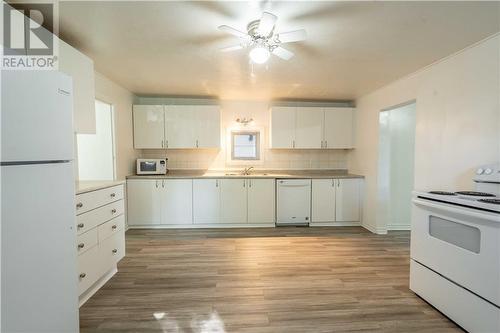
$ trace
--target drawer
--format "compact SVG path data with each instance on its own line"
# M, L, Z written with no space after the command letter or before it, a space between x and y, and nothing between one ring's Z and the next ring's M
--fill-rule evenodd
M104 271L107 271L111 269L124 257L125 253L125 236L124 231L120 231L111 236L102 242L99 246L100 256L104 267Z
M98 241L98 233L96 228L95 228L86 232L79 235L78 234L77 241L77 250L79 255L81 255L89 250L93 247L97 245Z
M123 233L125 228L125 217L126 216L122 215L102 224L97 228L98 232L98 237L99 243L101 243L106 239L115 234L120 232Z
M124 203L122 199L118 201L114 202L98 208L86 213L77 216L77 231L78 235L82 234L91 229L124 213Z
M112 187L90 192L80 194L76 195L76 214L78 215L94 209L105 205L118 200L123 199L124 195L123 185L118 185Z
M78 270L79 292L80 296L84 292L90 287L100 278L102 265L101 262L102 258L100 258L99 253L99 246L95 246L78 257Z

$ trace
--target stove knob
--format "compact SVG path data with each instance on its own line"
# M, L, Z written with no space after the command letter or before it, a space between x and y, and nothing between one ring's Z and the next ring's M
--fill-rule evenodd
M476 171L476 174L479 175L483 174L484 170L482 168L478 168Z
M493 170L491 168L487 168L484 170L484 174L488 175L492 174Z

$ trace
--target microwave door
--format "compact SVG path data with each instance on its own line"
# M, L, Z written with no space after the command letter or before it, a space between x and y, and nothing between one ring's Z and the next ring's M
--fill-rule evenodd
M156 172L157 168L157 163L152 161L144 161L140 162L140 171L143 172Z

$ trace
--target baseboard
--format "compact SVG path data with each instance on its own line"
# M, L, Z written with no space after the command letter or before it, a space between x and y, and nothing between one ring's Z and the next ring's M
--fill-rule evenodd
M392 231L390 230L399 231L410 231L411 229L411 225L403 224L390 224L392 225L387 225L387 230Z
M315 227L332 226L337 226L341 227L346 226L361 226L361 223L358 221L355 221L351 222L312 222L308 225L311 227Z
M362 224L361 226L371 232L377 234L381 235L386 234L387 234L387 229L385 228L380 228L365 224Z
M192 224L170 225L140 225L132 226L134 225L129 226L129 229L186 229L209 228L246 228L275 227L274 223L250 224L222 224L216 223L218 224Z
M117 267L115 266L98 280L88 289L79 297L79 307L80 307L86 302L108 281L117 273Z

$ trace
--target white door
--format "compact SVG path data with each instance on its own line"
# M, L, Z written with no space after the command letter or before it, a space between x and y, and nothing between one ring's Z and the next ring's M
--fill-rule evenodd
M360 179L339 179L335 181L337 183L335 200L336 202L336 217L335 221L340 222L355 222L360 221Z
M326 148L332 148L345 149L354 147L353 140L353 134L354 108L324 108L325 114L325 118L324 137Z
M169 105L165 107L165 133L166 137L165 148L196 148L197 132L196 126L192 126L196 123L196 115L193 109L193 106L185 105Z
M161 180L157 180L147 179L143 180L139 179L127 180L127 200L128 208L127 213L128 219L127 221L130 226L144 225L151 225L160 224L161 212L160 207L161 209Z
M248 223L275 223L275 179L247 179L248 189Z
M309 223L311 214L311 179L294 179L292 180L277 180L277 224L298 224Z
M56 71L2 71L1 100L1 162L64 160L73 160L73 124L72 105L73 95L71 77Z
M296 107L273 107L271 111L271 133L270 148L294 148L295 140L296 114Z
M220 181L221 185L221 204L220 223L229 223L234 224L247 223L247 179L223 179Z
M197 135L197 148L220 148L220 110L219 106L209 105L190 106L194 111L194 121L196 125Z
M139 149L159 149L164 148L165 142L164 143L165 138L164 109L163 105L134 105L133 110L134 136L134 148Z
M312 222L335 222L335 210L336 180L332 179L312 179Z
M170 179L168 180L162 180L161 197L161 224L193 224L192 207L192 179Z
M215 223L219 223L220 209L220 180L216 179L193 179L193 216L194 224Z
M297 107L296 118L296 129L295 148L316 149L322 148L323 134L324 112L322 108L314 107Z

